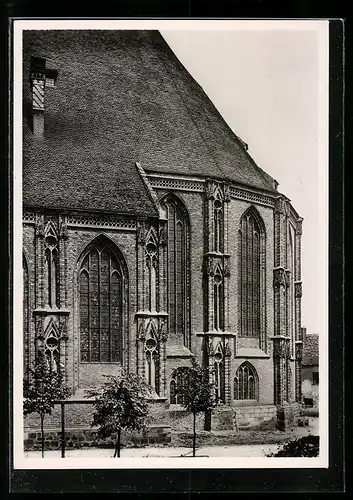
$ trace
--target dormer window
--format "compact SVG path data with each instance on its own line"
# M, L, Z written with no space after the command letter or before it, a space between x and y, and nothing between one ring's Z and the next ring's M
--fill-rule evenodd
M44 121L45 99L45 91L46 87L55 87L58 73L57 69L52 69L46 68L46 60L38 57L32 57L31 61L30 78L32 94L33 122L32 124L33 128L33 134L38 137L44 137Z
M55 87L56 85L57 78L58 74L58 71L53 69L46 69L46 73L45 82L46 87Z

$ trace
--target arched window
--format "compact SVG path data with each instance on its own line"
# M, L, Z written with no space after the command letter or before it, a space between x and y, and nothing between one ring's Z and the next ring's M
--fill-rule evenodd
M186 211L181 201L169 194L161 203L165 211L168 221L167 225L168 237L168 251L167 260L168 282L168 295L169 333L172 338L181 340L185 346L189 347L189 322L188 313L190 309L189 304L189 234L189 224Z
M44 352L46 361L50 370L56 373L60 371L60 347L59 336L58 332L53 325L48 331L45 337L44 346Z
M218 346L215 353L214 358L214 370L216 401L219 403L225 403L225 368L223 350L220 346Z
M224 331L224 286L223 273L219 265L215 272L213 277L214 287L214 330L220 330Z
M287 289L287 312L289 321L288 322L289 330L287 334L291 339L291 354L294 354L295 325L295 304L294 281L295 276L294 255L294 240L292 232L294 232L290 226L289 231L289 238L288 259L289 281L289 285Z
M256 371L254 367L249 363L245 362L238 367L234 381L234 400L258 400L258 380Z
M172 373L172 377L171 379L169 388L170 404L178 404L182 405L183 404L183 400L182 396L178 391L178 387L179 385L179 388L182 383L182 372L178 368Z
M157 270L158 266L157 247L157 239L155 234L152 228L148 235L146 240L145 253L148 279L146 280L147 290L147 306L150 311L156 311L157 281Z
M224 230L224 226L223 222L224 218L223 209L223 205L220 193L217 191L213 205L214 217L214 252L223 252Z
M244 337L259 337L261 326L261 301L262 297L265 292L264 288L265 256L265 235L264 224L257 211L252 206L242 216L238 233L239 243L239 286L240 308L240 335Z
M29 285L28 268L26 260L23 255L23 349L24 357L23 355L24 367L24 374L25 378L28 374L29 362Z
M145 342L145 370L146 380L149 385L159 394L159 344L154 331L151 326Z
M124 305L126 301L126 273L122 260L108 240L102 239L90 249L82 261L79 272L80 341L81 351L81 362L122 362L122 350L124 319Z
M57 236L53 225L49 222L47 225L45 232L45 244L44 277L44 283L45 305L48 307L54 307L57 305L58 297L58 259Z

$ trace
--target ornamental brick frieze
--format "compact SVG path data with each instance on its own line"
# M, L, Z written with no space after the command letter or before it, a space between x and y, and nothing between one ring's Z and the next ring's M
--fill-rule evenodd
M284 287L286 287L287 282L286 275L286 271L283 267L279 267L275 269L274 268L273 280L273 284L275 288Z
M210 186L205 185L205 181L185 178L175 178L167 176L162 177L161 175L151 174L147 174L150 183L153 188L161 189L176 190L195 192L205 192L207 198L214 198L215 187L219 184L215 181L208 181ZM233 198L272 207L274 206L275 202L274 198L263 194L245 190L245 189L226 184L224 184L224 201L228 202Z
M275 202L273 198L265 195L244 190L239 188L231 187L230 189L231 197L237 199L244 200L249 202L263 205L273 207Z
M151 186L158 189L177 190L181 191L202 192L204 191L204 181L185 178L162 177L155 174L147 174L147 177Z
M70 227L101 228L107 228L115 230L132 231L136 230L136 221L132 219L125 218L112 216L90 215L71 215L67 217L67 225Z
M302 282L295 282L295 297L297 298L301 298L302 296Z
M23 216L22 218L24 223L33 224L37 223L36 222L36 214L33 212L25 211L23 212Z

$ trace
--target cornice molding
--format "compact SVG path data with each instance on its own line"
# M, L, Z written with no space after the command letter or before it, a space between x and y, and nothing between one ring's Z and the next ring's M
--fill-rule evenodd
M160 189L169 189L194 192L206 192L207 188L207 184L206 179L202 179L186 176L177 176L162 174L150 173L146 173L152 187ZM233 185L229 185L229 194L230 198L242 200L260 204L271 207L274 207L276 194L272 196L250 190ZM215 184L223 185L224 181L214 181Z

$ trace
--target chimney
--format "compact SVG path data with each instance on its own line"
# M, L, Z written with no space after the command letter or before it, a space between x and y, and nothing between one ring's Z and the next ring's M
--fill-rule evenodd
M36 57L31 57L31 78L32 100L33 131L34 136L39 137L43 137L44 133L44 116L45 80L45 59L40 58Z

